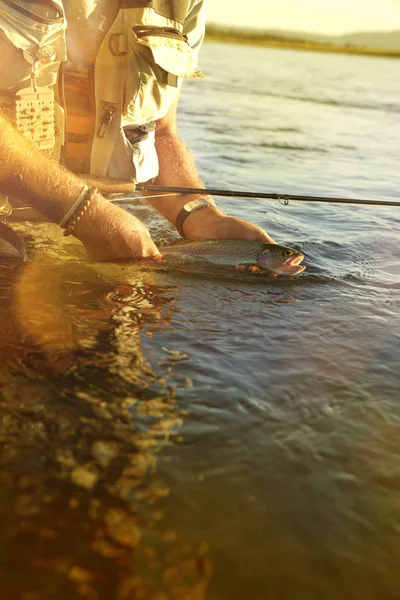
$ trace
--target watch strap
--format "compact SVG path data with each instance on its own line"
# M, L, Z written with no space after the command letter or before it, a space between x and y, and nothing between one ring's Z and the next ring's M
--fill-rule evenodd
M183 225L188 216L194 212L202 208L206 208L211 206L210 202L203 198L198 198L185 204L181 209L177 216L176 221L176 228L178 232L181 237L185 237L183 230Z

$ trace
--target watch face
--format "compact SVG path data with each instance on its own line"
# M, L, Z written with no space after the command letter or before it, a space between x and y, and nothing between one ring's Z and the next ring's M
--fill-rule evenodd
M202 206L208 206L208 202L205 199L201 198L199 199L195 199L184 205L185 210L189 212L193 210L194 208Z

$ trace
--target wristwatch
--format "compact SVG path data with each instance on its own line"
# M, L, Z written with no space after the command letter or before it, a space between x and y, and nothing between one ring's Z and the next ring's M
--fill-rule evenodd
M176 219L176 228L178 232L181 237L185 237L183 231L183 225L188 216L194 212L203 208L213 206L206 199L202 198L198 198L185 204L181 209Z

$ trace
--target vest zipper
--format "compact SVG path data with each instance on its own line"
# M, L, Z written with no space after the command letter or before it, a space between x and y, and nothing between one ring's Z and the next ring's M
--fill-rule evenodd
M91 132L88 141L88 147L87 149L88 153L86 159L86 172L90 173L91 168L92 154L93 141L96 134L96 98L95 96L94 65L90 65L88 74L91 104L91 112L94 116L91 128Z
M67 129L66 112L65 89L65 66L64 62L61 62L59 68L59 77L57 86L58 96L56 99L59 103L62 109L63 115L63 122L59 126L63 129L57 134L60 135L63 131L64 141L60 150L60 163L65 164L66 145L67 141L66 142Z
M97 134L99 138L104 138L106 131L108 127L113 121L114 115L116 109L114 104L109 103L105 103L103 109L103 114L101 122Z
M180 40L188 44L188 39L187 35L183 34L176 29L169 27L138 26L135 26L131 28L138 38L150 36L158 36L171 38Z

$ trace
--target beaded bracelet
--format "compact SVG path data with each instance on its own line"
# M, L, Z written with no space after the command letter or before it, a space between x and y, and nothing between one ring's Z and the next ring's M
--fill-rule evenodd
M87 211L95 195L98 194L98 189L94 188L87 188L85 192L81 198L79 203L75 202L77 205L74 211L69 211L73 213L66 223L64 231L64 236L68 236L71 235L75 227L82 217ZM76 211L79 210L79 212Z

